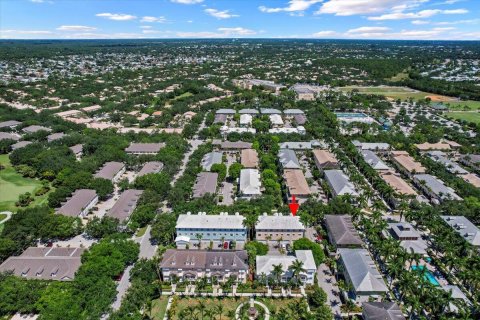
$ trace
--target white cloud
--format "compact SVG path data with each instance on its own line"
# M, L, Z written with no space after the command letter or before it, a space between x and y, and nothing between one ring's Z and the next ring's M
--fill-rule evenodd
M249 36L257 34L257 31L252 30L241 27L222 27L217 29L217 32L206 31L198 32L177 32L176 35L177 37L186 38L219 38L240 37Z
M468 10L464 9L447 10L433 9L427 9L429 10L424 10L417 12L396 12L368 18L370 20L378 21L387 20L415 19L419 19L428 18L440 14L463 14L468 13Z
M196 4L201 3L205 0L171 0L171 2L175 3L191 5L192 4Z
M105 13L100 13L95 15L98 17L101 17L112 20L119 21L124 21L133 20L137 18L136 16L127 14L123 14Z
M480 19L470 19L468 20L462 20L454 21L442 22L434 23L437 25L450 25L467 24L476 24L480 23Z
M387 27L358 27L360 28L351 29L347 31L347 34L362 33L380 33L390 31L391 29Z
M212 8L208 8L204 10L204 12L218 19L227 19L235 17L239 17L239 15L237 15L230 13L230 10L226 10L222 11L215 9Z
M319 14L334 14L338 16L347 16L363 14L375 14L387 11L394 7L398 7L402 5L410 3L423 2L423 0L330 0L325 2L316 13Z
M158 17L150 16L144 16L140 21L140 22L151 23L164 23L168 20L166 18L162 16Z
M82 32L84 32L93 31L97 29L96 27L85 26L79 25L63 25L55 29L61 31Z
M324 30L326 31L321 31L317 32L312 35L314 37L322 38L327 37L334 37L339 35L340 34L335 31L331 30Z
M283 7L269 8L264 6L260 6L259 9L261 12L270 13L285 12L289 12L304 11L310 8L314 4L322 2L324 0L290 0L287 7Z
M21 30L10 29L6 30L0 30L2 33L11 34L35 34L39 35L46 34L52 34L52 32L51 31L43 30Z
M415 25L423 25L431 23L429 22L431 21L423 20L414 20L410 22Z
M150 29L153 27L149 25L141 25L140 28L143 29Z

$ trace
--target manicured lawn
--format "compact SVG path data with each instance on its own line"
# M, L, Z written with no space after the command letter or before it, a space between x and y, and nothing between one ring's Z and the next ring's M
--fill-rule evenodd
M478 112L450 112L446 114L446 115L455 119L468 121L469 122L473 122L479 124L480 122L480 113Z
M281 310L283 308L287 308L289 303L296 302L298 302L302 300L301 298L283 298L285 299L280 298L276 299L272 298L257 298L258 301L262 302L268 307L271 312L277 312Z
M189 92L186 92L182 94L178 96L177 96L171 100L178 100L192 96L193 96L193 94Z
M417 99L424 99L428 96L434 96L439 98L442 100L456 102L454 100L455 98L419 91L406 87L384 86L370 86L366 87L358 86L348 86L339 88L341 91L348 92L356 88L360 93L373 94L383 95L393 99L397 99L406 100L410 98Z
M464 106L465 106L469 107L466 109L469 111L480 110L480 101L457 101L455 102L449 102L445 104L448 105L449 105L449 109L452 110L464 111ZM470 108L469 110L467 109Z
M147 229L147 226L141 228L139 228L136 235L138 237L140 237L144 235Z
M151 315L153 319L158 320L163 320L165 313L168 301L169 296L161 296L160 298L153 301L152 304L152 310Z
M18 199L19 195L29 192L34 196L35 191L43 186L40 181L36 179L25 178L18 174L11 165L8 155L0 155L0 163L6 168L0 171L0 211L17 211L18 209L15 205L15 203ZM33 198L35 198L31 205L38 205L46 202L48 194Z
M7 216L6 214L1 214L0 212L0 222L4 220Z
M394 76L389 79L389 80L394 81L401 81L407 79L409 77L407 72L403 71L405 72L401 72Z
M223 305L222 319L233 319L231 316L235 311L238 306L243 302L248 301L248 299L244 297L241 297L237 299L231 298L211 298L189 297L185 297L183 298L179 296L177 302L176 312L173 319L178 320L182 320L179 316L180 312L190 306L194 307L199 305L200 301L203 301L206 306L206 310L215 310L216 306ZM220 318L217 314L214 319L216 320ZM199 312L197 308L197 313ZM154 318L157 320L158 318Z

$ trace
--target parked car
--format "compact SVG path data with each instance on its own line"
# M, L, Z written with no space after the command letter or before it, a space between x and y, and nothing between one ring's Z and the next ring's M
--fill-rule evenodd
M223 245L223 247L224 249L228 249L229 247L229 241L225 241Z

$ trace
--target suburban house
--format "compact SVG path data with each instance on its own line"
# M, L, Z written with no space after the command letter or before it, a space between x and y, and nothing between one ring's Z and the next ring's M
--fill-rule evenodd
M430 159L441 164L445 167L447 171L454 174L461 175L468 174L469 172L468 171L464 169L455 162L440 154L436 154L433 152L431 153L429 152L427 153Z
M480 229L471 222L464 216L441 216L442 219L459 234L468 242L472 245L476 247L480 247Z
M415 146L420 152L424 152L432 150L439 150L450 151L451 149L451 145L445 142L431 143L426 142L426 143L419 144L415 144Z
M153 174L158 173L163 169L164 165L162 162L156 161L152 161L150 162L146 162L141 169L137 175L137 177L140 177L149 174Z
M35 133L41 131L51 132L52 130L52 129L42 126L36 125L33 125L26 127L22 129L22 131L28 134Z
M231 116L235 115L236 111L233 109L218 109L216 112L217 115L227 115Z
M10 120L6 121L0 122L0 129L3 129L8 128L13 130L14 129L19 125L23 124L22 123L18 121L14 120Z
M272 108L261 108L260 111L261 114L266 115L271 115L275 114L280 115L283 113L280 110Z
M66 137L65 133L61 132L57 133L54 133L47 136L47 142L49 142L49 143L54 141L62 139L65 135Z
M458 312L459 310L458 306L455 303L455 301L462 300L467 306L471 306L473 304L472 303L457 285L445 285L441 287L441 289L450 293L452 298L454 301L453 302L449 302L448 309L451 312Z
M278 114L270 114L269 117L269 119L273 127L275 127L282 126L284 123L281 116Z
M85 217L88 213L98 202L98 198L97 194L95 190L87 189L77 189L72 195L55 213L60 214L67 216L76 217Z
M82 144L78 144L70 147L69 148L75 156L77 159L77 160L81 158L83 154L83 146Z
M124 164L120 162L107 162L95 173L94 178L101 178L112 181L112 183L113 183L117 182L126 170L126 168Z
M334 155L330 152L328 150L314 149L313 151L313 155L315 163L317 167L320 171L322 171L326 169L338 169L340 165L338 161Z
M311 150L314 148L324 147L324 143L321 142L317 140L313 140L309 141L298 141L300 142L293 141L283 142L279 144L279 148L282 149L290 149L298 151Z
M74 279L75 274L81 265L81 256L85 249L69 247L68 248L52 247L29 247L20 256L11 256L0 265L0 272L4 272L11 271L15 276L28 279L51 280L68 281Z
M477 175L473 173L469 173L467 174L461 175L461 178L465 180L467 182L471 184L477 188L480 188L480 177ZM12 148L13 150L13 146L12 144Z
M389 291L388 290L384 281L369 253L366 249L358 249L342 248L338 250L340 257L339 261L340 265L339 269L341 270L345 278L346 282L352 285L351 298L358 302L366 302L372 299L378 300Z
M132 142L125 150L125 152L129 154L140 155L148 154L153 155L157 154L165 145L164 143L134 143Z
M361 142L357 140L352 141L352 143L361 151L369 150L370 151L374 151L380 153L385 153L389 151L391 147L390 144L386 143L375 143Z
M239 121L239 125L242 127L248 127L252 125L253 117L249 114L241 114L240 117Z
M362 303L362 316L364 320L406 320L406 319L402 312L400 308L395 302L386 301L384 302L366 302Z
M216 114L214 118L214 119L213 123L216 124L225 124L227 120L227 115L225 114Z
M287 195L289 199L294 195L300 204L301 203L307 200L311 193L309 186L305 177L302 170L298 169L285 169L283 175L284 180L287 188Z
M140 198L144 190L129 189L124 191L111 209L107 211L106 216L118 219L121 223L129 220L131 215L135 209Z
M396 165L399 170L410 177L416 174L422 174L426 172L426 169L418 162L410 156L409 156L407 152L403 151L393 152L392 151L391 156L392 162Z
M380 177L391 187L399 194L409 196L416 196L417 194L415 190L403 179L401 178L399 174L398 174L393 171L390 170L385 172L380 172Z
M241 115L243 114L247 114L253 116L255 116L259 114L259 111L256 109L252 109L247 108L239 110L239 114Z
M218 179L218 173L214 172L202 172L197 175L196 181L193 187L193 198L200 198L208 194L216 194L217 183Z
M249 199L257 197L262 194L261 187L260 172L256 169L243 169L240 171L239 188L239 198Z
M310 101L315 100L316 92L305 85L300 84L296 84L289 89L289 90L293 90L295 92L297 101L298 100L305 100Z
M282 265L282 274L279 275L280 280L283 284L293 278L294 274L289 268L293 263L293 262L297 260L303 263L303 269L306 271L299 273L299 281L304 284L313 285L315 276L317 269L311 250L296 250L294 255L274 255L256 256L256 275L257 279L261 276L265 276L270 278L274 277L273 271L275 265Z
M362 247L363 243L358 233L353 225L351 216L347 215L325 215L325 224L330 244L331 244L336 248L347 248Z
M344 173L340 170L325 170L324 172L326 180L332 192L333 196L341 196L346 195L357 196L359 195L354 185Z
M372 151L370 150L362 150L361 153L365 161L374 169L379 171L383 171L391 169Z
M202 241L237 241L235 242L246 241L247 237L247 229L243 223L245 218L237 213L233 215L229 215L226 211L217 215L208 215L204 212L201 212L196 215L188 213L186 214L180 214L177 220L176 229L177 238L182 237L188 237L190 242L198 241L199 234Z
M413 180L416 185L420 189L433 200L440 202L447 200L462 200L462 198L457 195L452 188L445 186L444 182L433 176L428 174L418 174L413 176Z
M246 250L235 251L185 250L168 249L166 250L160 263L160 269L163 277L163 281L168 282L175 278L181 282L186 281L194 281L197 279L205 277L210 280L215 279L219 282L224 282L231 278L235 279L238 283L245 283L249 272L248 257Z
M422 255L426 255L428 246L426 242L422 239L418 231L414 229L410 223L404 222L396 222L394 223L388 223L388 231L393 238L400 241L400 246L404 248L408 252L414 251L412 252Z
M251 149L252 147L252 143L240 141L232 142L228 141L224 141L219 143L221 149L226 151L229 152L238 152L244 149Z
M464 155L460 156L459 160L461 163L471 167L475 169L480 169L480 154L466 154L468 155Z
M12 150L16 150L24 147L32 143L33 142L27 141L20 141L10 146ZM2 140L0 136L0 141ZM1 132L0 134L1 136Z
M241 163L244 168L254 168L252 169L258 168L259 161L257 151L254 149L245 149L241 151Z
M221 164L222 162L222 153L220 152L211 152L204 155L201 162L202 169L205 171L210 171L213 164Z
M278 155L279 161L283 169L301 169L301 167L298 159L294 151L290 149L280 149Z
M19 135L11 133L5 132L0 132L0 141L4 140L8 140L19 141L21 137Z
M305 233L305 226L300 222L300 218L298 216L286 215L285 216L277 213L273 215L268 215L265 213L259 217L255 227L256 233L255 237L257 241L265 242L270 241L280 241L284 243L289 243L304 237Z

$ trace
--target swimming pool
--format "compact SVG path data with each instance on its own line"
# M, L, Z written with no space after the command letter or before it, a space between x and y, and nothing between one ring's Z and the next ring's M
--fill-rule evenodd
M366 114L362 113L343 112L335 112L335 115L340 118L364 118L368 117Z
M425 278L433 285L435 286L439 286L440 285L439 283L432 273L431 273L428 269L425 274ZM411 270L420 270L418 271L425 269L425 267L423 266L413 266L412 265Z

